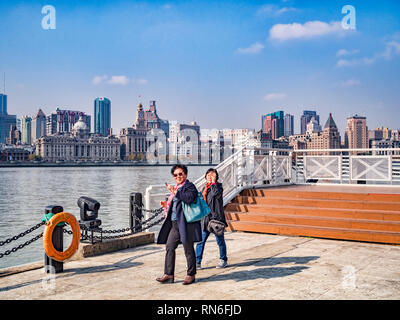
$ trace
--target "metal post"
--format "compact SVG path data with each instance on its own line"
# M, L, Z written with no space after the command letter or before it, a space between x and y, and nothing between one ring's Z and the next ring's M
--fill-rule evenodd
M52 240L54 248L58 251L63 252L63 226L57 225L54 229L52 236ZM44 266L51 266L54 268L54 272L57 273L63 272L63 262L55 260L51 258L44 252ZM53 214L53 215L64 211L62 206L54 205L50 205L45 208L45 215ZM52 268L45 267L46 273L50 273Z
M130 211L129 209L130 215L129 217L131 232L134 233L133 229L134 227L136 232L141 231L142 231L142 220L143 216L142 209L143 204L142 199L142 194L140 193L131 193L130 196Z

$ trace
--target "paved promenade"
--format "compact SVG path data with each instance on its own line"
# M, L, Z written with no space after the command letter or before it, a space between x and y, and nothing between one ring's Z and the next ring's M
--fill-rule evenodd
M185 276L186 264L182 246L178 246L175 284L159 284L154 279L163 273L165 246L161 245L151 244L75 261L69 261L64 264L64 273L58 274L53 278L46 276L42 269L33 270L0 278L0 299L78 299L124 299L147 300L224 299L261 300L268 299L400 299L400 246L383 245L367 243L294 237L236 232L226 234L226 239L230 266L224 269L215 269L218 259L218 248L214 237L210 236L205 248L204 269L198 271L195 284L183 287L182 282Z

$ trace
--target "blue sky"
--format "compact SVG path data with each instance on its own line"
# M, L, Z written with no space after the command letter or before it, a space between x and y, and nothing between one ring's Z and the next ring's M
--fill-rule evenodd
M261 115L279 110L295 115L295 130L299 131L299 117L304 109L318 110L323 126L330 111L343 135L347 117L357 114L367 116L368 127L373 128L383 125L392 128L400 128L400 1L380 1L358 0L336 1L329 0L313 1L302 0L252 1L64 1L8 1L0 0L0 72L6 72L9 114L34 116L39 106L47 115L57 107L81 110L93 115L93 102L96 97L105 96L112 100L112 125L114 133L133 124L137 105L140 99L146 107L150 100L156 100L160 118L184 122L197 121L202 128L261 128ZM356 30L344 30L341 24L343 18L342 9L343 5L352 5L356 11ZM56 30L42 29L42 8L51 4L56 10Z

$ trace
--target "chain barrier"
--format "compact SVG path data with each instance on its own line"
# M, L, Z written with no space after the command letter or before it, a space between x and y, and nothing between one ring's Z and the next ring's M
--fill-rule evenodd
M164 220L164 216L157 220L147 225L150 221L154 219L165 210L162 208L151 210L144 209L143 206L139 206L134 203L134 207L146 212L155 213L147 219L143 221L139 218L135 216L135 220L140 224L131 228L131 227L113 230L91 230L85 227L81 227L81 231L91 231L100 233L113 234L121 233L131 231L131 233L123 234L112 236L93 236L93 238L100 239L98 238L108 239L112 239L124 237L150 228L158 224ZM37 229L46 224L43 220L42 222L19 234L19 235L12 237L0 242L0 246L2 246L10 243L21 238ZM0 254L0 258L1 258L19 250L43 237L43 231L42 233L20 245L4 252ZM72 236L73 232L72 231L64 229L63 232ZM89 239L89 236L81 234L81 239L85 240Z

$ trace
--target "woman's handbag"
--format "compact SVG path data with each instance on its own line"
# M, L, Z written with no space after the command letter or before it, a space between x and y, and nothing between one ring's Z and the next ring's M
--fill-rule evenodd
M226 227L224 223L218 220L212 219L214 220L210 220L208 224L208 231L215 234L215 235L220 236L224 234L225 228Z
M198 191L198 195L195 203L189 204L182 202L182 206L185 217L187 222L190 223L194 222L199 221L210 213L211 211L204 199L202 193Z

